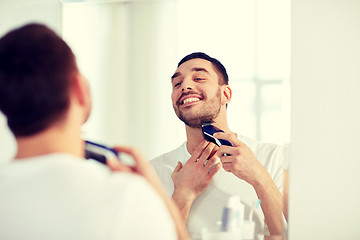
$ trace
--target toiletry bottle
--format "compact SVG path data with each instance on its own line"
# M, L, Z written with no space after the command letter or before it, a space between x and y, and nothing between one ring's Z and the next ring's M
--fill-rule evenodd
M227 204L224 208L223 210L222 221L221 229L223 232L227 232L236 231L237 229L237 225L236 212L238 203L240 199L238 196L233 196L228 199Z

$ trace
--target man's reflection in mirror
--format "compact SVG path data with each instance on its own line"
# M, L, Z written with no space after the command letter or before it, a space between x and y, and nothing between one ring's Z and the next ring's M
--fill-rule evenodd
M229 82L229 78L225 68L220 61L200 52L195 52L186 56L178 63L176 71L171 77L172 91L171 98L174 110L179 119L184 122L187 139L181 146L150 161L160 177L168 192L179 208L189 231L193 236L200 233L202 229L216 224L222 217L223 209L231 196L239 196L241 203L245 205L244 221L249 220L249 215L253 214L252 219L255 223L255 234L274 235L282 235L287 216L287 200L283 205L283 196L287 196L287 185L284 181L287 174L284 170L286 164L284 146L268 143L262 143L241 135L241 133L232 132L227 119L227 104L231 104L232 92ZM206 122L224 131L214 133L213 138L227 140L232 146L215 144L204 140L201 125ZM258 201L262 204L256 209L254 205Z

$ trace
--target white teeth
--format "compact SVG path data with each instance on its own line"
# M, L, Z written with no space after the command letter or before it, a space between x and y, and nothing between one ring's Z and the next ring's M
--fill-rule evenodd
M188 98L184 100L183 103L184 104L190 102L198 101L200 99L198 98Z

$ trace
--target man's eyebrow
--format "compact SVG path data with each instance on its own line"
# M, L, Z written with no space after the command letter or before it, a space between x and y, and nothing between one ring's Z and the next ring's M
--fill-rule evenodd
M175 72L171 77L172 82L173 80L173 79L179 76L180 74L181 76L180 72Z
M208 74L209 74L209 71L204 68L196 67L195 67L191 69L192 71L199 72L204 72Z
M195 67L191 69L191 71L196 72L204 72L208 74L209 74L209 71L207 69L198 67ZM172 82L174 79L175 78L181 75L181 74L180 72L176 72L172 75L171 80Z

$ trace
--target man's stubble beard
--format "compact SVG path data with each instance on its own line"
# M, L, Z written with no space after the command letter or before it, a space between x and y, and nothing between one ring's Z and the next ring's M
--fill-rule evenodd
M182 121L188 126L192 128L201 128L202 123L207 122L212 122L218 115L220 111L221 107L221 102L220 95L221 91L219 87L215 97L209 100L209 102L206 102L206 105L200 109L198 113L197 113L192 116L186 116L180 109L179 111L179 106L173 106L174 109L176 114L181 121Z

